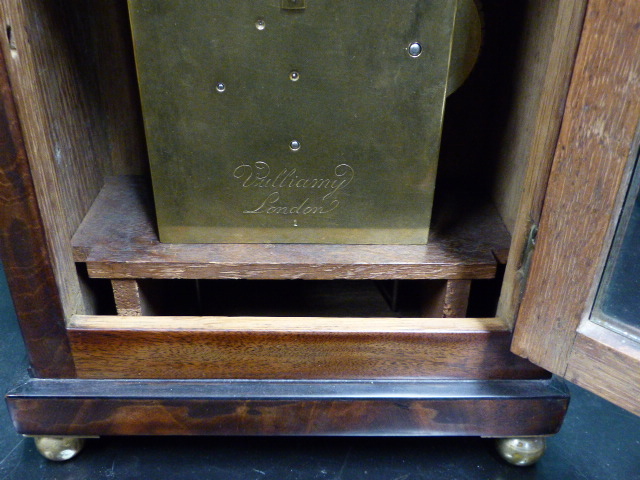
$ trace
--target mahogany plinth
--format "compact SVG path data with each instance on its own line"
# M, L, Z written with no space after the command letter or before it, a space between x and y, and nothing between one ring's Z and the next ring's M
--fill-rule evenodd
M568 405L568 391L562 382L552 378L541 380L447 381L214 381L188 381L166 380L144 381L109 380L30 380L8 394L7 401L17 432L29 435L70 435L74 436L129 435L298 435L495 436L551 435L559 430Z

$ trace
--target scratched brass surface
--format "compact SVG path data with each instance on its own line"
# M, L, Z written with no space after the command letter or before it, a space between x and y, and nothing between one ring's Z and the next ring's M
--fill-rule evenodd
M160 236L164 243L425 243L428 235L456 6L456 0L342 0L305 0L303 9L284 9L281 0L130 0L130 11ZM418 41L423 49L418 57L410 56L410 45Z

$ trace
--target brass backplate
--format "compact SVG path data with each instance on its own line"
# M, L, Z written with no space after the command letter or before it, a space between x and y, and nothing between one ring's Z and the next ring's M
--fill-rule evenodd
M426 244L431 212L457 0L358 0L354 1L308 0L304 9L283 10L281 0L130 0L129 4L160 236L165 243L299 243Z

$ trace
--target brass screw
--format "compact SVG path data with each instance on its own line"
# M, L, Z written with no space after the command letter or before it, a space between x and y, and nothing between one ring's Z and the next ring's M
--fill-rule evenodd
M409 45L408 51L410 56L416 58L420 56L423 50L421 44L417 42L415 42Z

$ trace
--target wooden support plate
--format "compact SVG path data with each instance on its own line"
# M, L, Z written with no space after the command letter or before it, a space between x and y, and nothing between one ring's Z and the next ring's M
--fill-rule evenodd
M86 262L90 276L99 278L214 279L398 279L486 279L495 277L497 263L493 252L508 249L510 239L496 212L490 207L479 212L475 207L473 217L458 216L454 219L447 217L435 222L428 245L344 245L256 244L160 244L156 230L151 195L142 177L122 176L109 178L72 241L75 262Z

